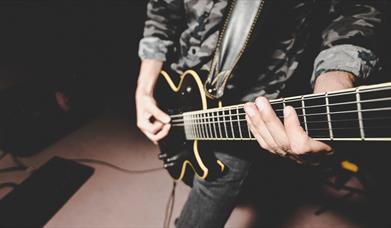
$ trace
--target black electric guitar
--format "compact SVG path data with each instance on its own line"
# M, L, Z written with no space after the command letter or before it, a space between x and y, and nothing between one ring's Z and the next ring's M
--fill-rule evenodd
M255 140L247 125L243 104L223 107L222 102L208 99L204 91L203 81L195 71L188 70L175 81L168 73L162 71L157 100L161 108L171 116L171 123L172 127L168 136L159 143L161 151L160 157L164 162L166 168L171 176L176 180L182 180L189 184L195 174L201 178L206 179L220 175L224 170L224 164L212 155L199 150L199 144L206 140ZM312 94L278 99L269 101L277 115L282 119L284 106L288 105L294 107L302 125L310 137L317 140L328 141L338 140L349 141L391 141L391 83L384 83L375 85L365 86L328 93Z

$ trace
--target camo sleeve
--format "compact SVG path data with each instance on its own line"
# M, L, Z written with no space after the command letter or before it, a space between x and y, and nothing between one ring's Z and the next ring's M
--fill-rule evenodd
M315 60L313 73L311 81L313 86L317 77L323 73L331 71L343 71L351 73L361 79L368 78L375 70L378 66L379 60L375 53L375 31L383 21L379 10L372 2L377 0L366 0L364 4L357 1L349 0L338 0L332 3L330 9L330 14L332 19L328 26L322 33L322 50Z
M140 41L138 54L141 59L155 59L165 61L168 53L170 49L174 43L174 38L177 34L180 23L183 18L183 8L181 0L149 0L147 7L147 18L145 24L144 30L143 37Z

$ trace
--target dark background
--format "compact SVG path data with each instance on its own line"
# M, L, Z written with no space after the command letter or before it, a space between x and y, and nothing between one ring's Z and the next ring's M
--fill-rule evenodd
M137 53L139 40L142 34L147 2L143 0L113 1L13 1L0 1L0 111L0 148L22 154L30 154L37 151L49 143L78 127L87 120L106 109L112 109L119 110L129 115L130 120L135 123L134 108L134 99L133 95L138 74L139 60ZM65 112L58 107L54 95L58 90L68 97L71 108L70 112Z
M85 88L86 92L92 88L99 87L99 92L106 97L114 96L118 98L132 100L129 96L120 96L116 93L126 93L130 95L130 89L134 89L139 63L137 52L138 42L142 33L146 0L113 1L0 1L0 78L21 78L23 82L28 79L31 87L50 85L48 83L56 83L63 86L68 79L76 74L88 82ZM42 79L42 84L37 82Z

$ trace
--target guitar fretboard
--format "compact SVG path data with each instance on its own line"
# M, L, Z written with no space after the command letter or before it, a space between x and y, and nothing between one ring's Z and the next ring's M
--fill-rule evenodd
M283 121L283 110L285 106L291 106L295 109L300 121L301 125L310 137L319 140L377 140L382 141L391 140L391 83L385 83L376 85L359 87L352 89L334 92L318 94L314 94L271 100L270 102L277 116ZM245 112L242 105L237 105L211 109L194 111L172 116L172 125L176 127L184 127L186 138L190 140L256 140L250 131L245 116Z

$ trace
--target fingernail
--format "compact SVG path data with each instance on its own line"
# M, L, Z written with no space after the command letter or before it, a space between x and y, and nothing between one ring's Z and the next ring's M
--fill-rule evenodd
M288 107L285 107L283 113L284 111L284 117L288 117L290 115L291 111L291 107L290 106L286 106Z
M170 123L170 119L171 120L169 116L165 116L167 117L164 117L163 122L167 124Z
M264 102L262 98L260 98L256 99L256 102L255 102L260 112L261 111L262 111L264 106Z
M244 109L247 115L251 116L251 117L255 115L255 110L248 104L247 103L244 107Z

